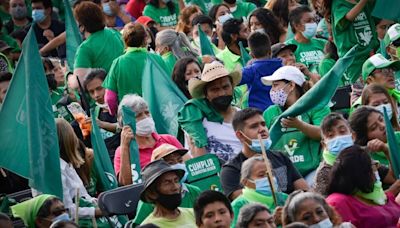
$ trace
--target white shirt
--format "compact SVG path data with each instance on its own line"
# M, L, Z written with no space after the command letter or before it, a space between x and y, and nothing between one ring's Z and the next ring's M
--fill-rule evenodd
M65 207L68 208L71 215L74 219L76 210L76 205L72 202L75 198L77 190L79 190L79 196L84 198L89 201L96 202L96 199L91 197L87 192L82 181L71 164L66 163L63 159L60 158L60 164L62 181L63 191L63 202ZM95 207L79 207L78 214L80 218L86 218L95 216Z

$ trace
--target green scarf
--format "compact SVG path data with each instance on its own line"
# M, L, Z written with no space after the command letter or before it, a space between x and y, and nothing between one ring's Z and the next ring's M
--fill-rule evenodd
M326 163L331 166L333 166L334 162L336 161L337 155L334 155L328 151L324 150L323 153L323 158Z
M56 198L56 196L44 194L43 194L29 200L23 202L11 207L12 212L14 216L14 217L18 217L21 218L28 227L35 227L35 222L37 214L46 200L52 198Z
M265 204L272 212L275 208L274 201L272 195L268 196L258 192L254 189L249 188L245 187L242 191L242 197L251 202L257 202ZM287 194L280 192L276 192L276 194L278 206L283 206L288 196Z
M356 192L356 195L369 200L373 201L375 204L380 205L385 205L386 203L387 198L383 190L381 181L376 181L374 184L374 186L373 191L369 193L365 193L360 191Z

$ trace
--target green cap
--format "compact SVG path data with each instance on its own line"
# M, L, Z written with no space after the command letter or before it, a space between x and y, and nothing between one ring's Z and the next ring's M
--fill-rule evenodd
M400 61L390 61L388 60L380 54L376 54L372 56L365 61L362 67L362 77L364 81L365 81L370 74L376 69L380 69L387 68L391 67L392 68L396 71L400 69Z
M386 47L387 47L394 41L400 38L400 24L398 23L396 23L391 26L386 33L383 41L385 46Z

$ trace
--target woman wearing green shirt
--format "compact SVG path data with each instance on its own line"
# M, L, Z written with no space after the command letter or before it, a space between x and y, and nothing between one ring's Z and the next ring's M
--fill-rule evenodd
M322 120L330 111L328 107L323 108L311 111L296 117L283 118L280 123L283 128L284 134L275 144L273 149L285 151L288 156L299 171L303 175L311 187L315 170L319 164L321 155L320 152L320 145L321 135L319 126ZM264 113L264 118L269 129L272 126L278 117L287 109L297 102L310 86L299 69L293 66L283 66L273 73L273 75L262 78L263 83L267 85L273 85L270 92L271 100L275 105L270 106Z
M175 28L178 22L178 17L180 13L179 5L174 2L174 0L150 0L143 10L143 15L151 18L156 22L156 26L159 32L160 31L166 29Z

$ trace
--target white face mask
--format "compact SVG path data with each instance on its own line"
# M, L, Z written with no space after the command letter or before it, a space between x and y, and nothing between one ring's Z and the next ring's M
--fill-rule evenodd
M332 228L333 226L333 225L329 218L327 218L323 220L316 224L310 225L309 228Z
M377 110L384 115L384 108L385 106L389 119L392 119L393 112L392 111L392 107L390 103L386 104L383 104L373 107Z
M151 133L155 132L155 124L152 118L150 117L148 117L144 119L137 122L136 125L136 134L140 136L147 136L151 135Z
M233 18L232 14L226 14L224 15L223 15L219 17L218 16L218 20L221 24L222 25L228 20L232 18Z

